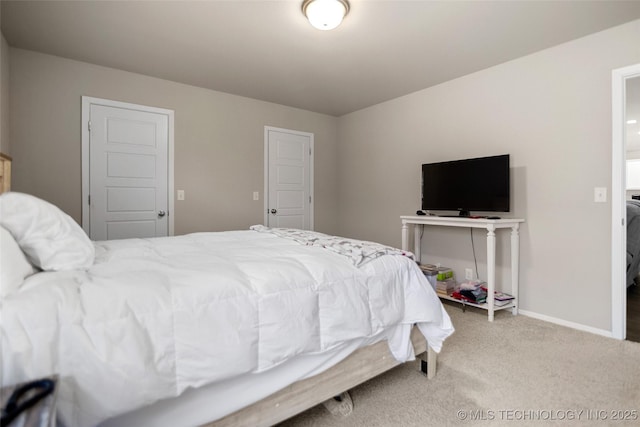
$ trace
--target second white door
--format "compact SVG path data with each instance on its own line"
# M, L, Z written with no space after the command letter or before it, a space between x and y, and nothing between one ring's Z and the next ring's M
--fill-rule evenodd
M271 227L304 229L309 230L313 229L313 134L308 133L270 127L265 127L265 209L265 225Z

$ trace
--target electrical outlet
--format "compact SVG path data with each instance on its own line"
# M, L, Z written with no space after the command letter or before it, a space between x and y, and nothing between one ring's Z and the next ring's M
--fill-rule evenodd
M607 188L605 187L595 187L594 190L594 202L603 203L607 202Z
M466 280L473 280L473 270L470 268L466 268L465 271L465 276Z

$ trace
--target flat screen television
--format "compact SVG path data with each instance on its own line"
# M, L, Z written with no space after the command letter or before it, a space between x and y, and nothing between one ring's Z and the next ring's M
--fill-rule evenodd
M510 187L509 154L495 156L422 164L422 210L430 210L459 211L459 216L470 216L470 211L489 212L510 212Z

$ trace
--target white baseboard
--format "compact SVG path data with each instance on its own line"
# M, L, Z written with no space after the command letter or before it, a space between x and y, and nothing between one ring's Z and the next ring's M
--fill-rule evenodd
M525 316L545 321L567 327L574 329L591 333L610 338L614 338L611 331L604 330L573 322L568 321L537 313L525 310L519 309L518 313Z

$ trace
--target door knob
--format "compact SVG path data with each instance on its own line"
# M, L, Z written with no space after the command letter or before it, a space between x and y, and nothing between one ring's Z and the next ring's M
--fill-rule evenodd
M158 216L160 217L164 217L166 214L167 213L163 210L161 210L158 212Z
M277 210L275 209L271 209L271 213L274 214L278 213L277 212Z

